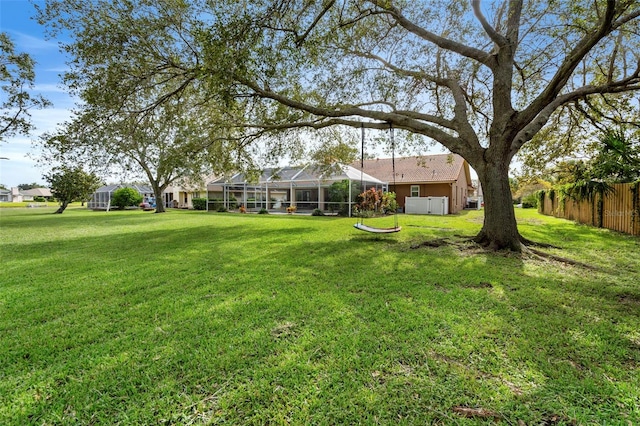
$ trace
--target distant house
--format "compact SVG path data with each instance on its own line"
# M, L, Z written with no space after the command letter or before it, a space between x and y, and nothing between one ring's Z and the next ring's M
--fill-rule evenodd
M206 197L207 193L204 183L198 184L186 180L182 180L173 185L167 187L163 192L161 201L166 208L193 208L192 202L193 198ZM133 188L143 196L143 202L149 203L151 207L156 207L156 202L152 187L141 185L131 185L120 184L116 185L107 185L100 188L93 194L87 205L88 208L94 210L106 210L110 209L112 193L120 188L127 187ZM210 176L203 181L214 178Z
M138 185L131 185L117 184L115 185L105 185L94 192L90 200L87 204L87 209L98 210L110 210L111 206L111 200L114 192L120 188L129 187L134 189L144 197L144 202L147 202L152 205L155 205L153 190L149 187Z
M28 190L24 190L20 192L24 195L22 196L28 196L34 198L34 197L38 197L51 198L52 196L51 190L48 188L43 187L39 187L37 188L33 188Z
M405 197L448 197L448 213L456 213L466 208L468 197L473 196L474 189L471 178L469 165L462 157L456 154L438 154L395 158L395 178L394 180L392 158L364 160L364 172L376 178L389 183L389 190L395 192L399 207L405 209Z
M22 202L33 201L35 197L43 197L47 198L52 197L51 191L47 188L42 187L25 190L21 190L17 187L12 187L11 190L0 190L0 202Z

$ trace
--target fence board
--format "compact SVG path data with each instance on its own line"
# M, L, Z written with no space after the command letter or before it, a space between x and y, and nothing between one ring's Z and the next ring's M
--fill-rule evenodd
M633 184L613 184L614 192L603 197L602 227L613 230L633 235L640 235L640 218L639 213L634 206ZM569 199L565 200L564 206L561 206L557 199L552 199L546 194L538 210L543 214L567 219L594 226L598 226L598 196L591 202L584 200L579 202Z

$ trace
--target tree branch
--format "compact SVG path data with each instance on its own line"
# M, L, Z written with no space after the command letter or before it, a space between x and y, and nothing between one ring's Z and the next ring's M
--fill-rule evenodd
M498 46L502 46L506 44L506 38L502 35L497 32L488 22L480 9L481 0L472 0L471 4L472 4L473 11L476 18L480 23L484 30L492 41Z
M394 111L389 112L369 110L353 106L321 107L310 105L304 102L290 98L279 93L261 87L255 82L241 76L235 76L236 80L254 92L256 97L274 100L279 103L293 109L307 112L318 117L327 117L316 121L306 122L294 122L275 124L256 124L252 127L267 128L271 130L283 130L288 128L307 127L321 128L339 124L358 127L361 125L361 120L354 120L347 117L360 117L377 121L366 126L383 129L391 125L396 128L409 131L413 133L425 136L435 140L453 152L463 155L477 154L479 150L483 150L475 134L470 136L466 133L456 136L429 123L425 123L422 119L429 117L428 115L417 115Z
M522 14L523 0L510 0L509 5L507 23L506 39L514 44L514 51L519 42L520 28Z
M319 22L322 18L331 8L335 4L335 0L329 0L325 5L320 13L316 16L314 20L304 33L300 36L297 36L295 42L296 46L300 47L304 41Z
M640 9L638 9L631 12L626 15L622 16L613 23L612 27L614 30L619 28L623 25L629 22L634 19L640 17Z
M569 53L552 78L547 87L519 116L523 126L533 120L548 104L553 103L556 98L571 76L576 68L583 59L600 40L610 33L613 29L613 21L615 13L616 0L607 0L607 7L604 15L597 28L583 37Z
M408 70L399 67L379 56L374 54L357 51L348 51L348 53L380 62L384 66L395 73L420 80L426 80L440 86L447 87L451 92L455 102L454 113L454 120L450 120L440 117L415 113L403 112L404 115L414 118L430 122L449 129L462 133L463 131L469 135L473 134L476 140L475 133L469 124L466 103L466 97L464 92L458 82L452 79L441 78L418 71Z
M443 49L448 50L479 62L491 68L493 65L493 59L491 55L478 49L460 43L437 35L415 24L405 17L398 8L394 6L391 2L382 0L371 0L371 3L384 10L401 26L411 33L429 42L434 44Z
M597 86L584 86L574 91L557 97L540 111L533 120L532 120L521 130L518 133L511 144L510 151L511 156L515 155L521 147L533 137L548 121L552 113L558 108L573 101L596 94L609 94L629 92L640 90L640 60L638 67L632 75L624 79L606 84Z

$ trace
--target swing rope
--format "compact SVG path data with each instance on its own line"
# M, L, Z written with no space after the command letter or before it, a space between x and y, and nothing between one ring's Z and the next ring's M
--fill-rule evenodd
M364 224L364 216L361 212L358 222L354 226L355 228L366 232L377 233L388 233L399 232L402 228L398 226L397 207L394 213L394 228L379 228L368 226ZM360 172L361 176L360 187L363 192L366 192L366 188L364 188L364 156L365 136L364 123L361 123L361 153ZM396 189L395 154L395 144L392 124L390 122L390 135L392 151L392 167L394 190Z
M397 188L396 184L396 180L395 157L395 147L394 130L392 125L390 122L390 133L392 152L392 165L393 183L394 193L397 197L396 188ZM394 227L399 229L398 222L397 205L394 211Z
M360 176L360 189L361 193L367 192L364 186L364 181L363 177L364 173L364 158L365 136L365 132L364 123L361 123L361 141ZM360 225L364 225L364 215L360 212L358 221Z

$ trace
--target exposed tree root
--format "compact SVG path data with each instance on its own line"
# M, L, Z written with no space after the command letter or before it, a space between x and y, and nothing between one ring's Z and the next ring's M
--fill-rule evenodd
M410 245L410 249L429 248L437 248L445 246L451 246L463 250L479 250L485 252L490 252L508 254L523 257L529 257L544 261L553 261L590 270L597 270L600 268L568 258L548 253L537 248L549 248L562 249L551 244L536 242L520 237L520 245L519 250L496 249L490 244L482 244L477 241L477 236L469 237L471 236L455 235L454 238L437 238Z
M520 236L520 243L527 247L550 248L561 249L560 247L551 244L538 242L533 241Z
M518 234L512 238L504 241L499 241L493 238L491 238L483 231L475 236L470 238L472 241L489 250L494 251L502 251L507 250L515 252L522 252L524 247L553 248L559 249L559 247L547 243L535 242L525 238Z
M523 254L529 254L534 256L541 260L551 260L562 263L583 268L594 271L600 269L596 267L588 264L564 257L555 255L548 253L529 247L523 246Z

